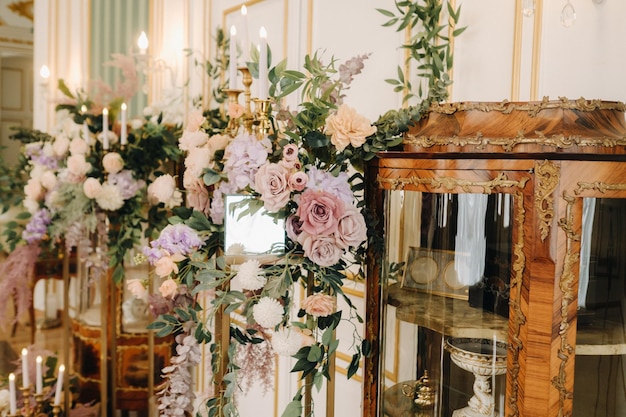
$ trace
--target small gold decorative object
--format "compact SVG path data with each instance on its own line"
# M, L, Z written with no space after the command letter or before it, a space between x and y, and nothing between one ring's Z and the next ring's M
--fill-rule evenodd
M269 117L270 104L269 100L255 99L255 124L257 127L257 133L260 139L271 132L271 123Z
M239 118L234 118L230 117L228 123L227 130L228 134L232 137L236 136L239 130L240 122ZM224 89L228 97L228 101L229 105L232 104L238 104L238 100L239 96L243 91L238 89ZM241 117L245 117L245 113L244 115Z
M435 389L431 386L429 377L428 370L425 370L423 376L418 379L414 384L414 385L406 383L402 385L402 393L407 397L412 398L416 406L421 410L429 409L434 406L435 398Z
M54 404L52 409L53 415L54 416L56 417L60 415L61 411L61 407L62 406Z

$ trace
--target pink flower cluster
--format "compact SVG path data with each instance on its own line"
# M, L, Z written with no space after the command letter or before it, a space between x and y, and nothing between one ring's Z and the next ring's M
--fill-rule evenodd
M283 149L282 159L277 163L266 163L260 167L255 176L255 181L254 188L261 195L260 197L264 204L264 208L270 212L277 212L286 206L290 199L292 192L300 192L306 187L308 180L308 176L305 172L301 171L301 165L298 155L298 147L294 144L288 144Z

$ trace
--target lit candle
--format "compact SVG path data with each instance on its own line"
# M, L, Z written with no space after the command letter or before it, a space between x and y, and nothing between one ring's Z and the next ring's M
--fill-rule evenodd
M23 387L28 387L29 385L29 379L28 358L28 350L24 347L21 352L22 360L22 377Z
M16 391L15 380L15 375L12 373L10 373L9 378L10 404L10 414L12 415L16 415L17 413Z
M267 99L268 95L268 80L267 57L267 33L265 28L261 26L260 31L259 60L259 98L263 100Z
M126 103L122 103L121 108L121 131L120 136L121 136L120 140L121 145L126 145L127 141L127 107Z
M83 138L87 146L90 146L90 136L86 117L83 122L82 127ZM81 112L84 116L87 110L87 109L85 105L84 104L81 108Z
M36 360L36 394L41 394L43 389L43 376L42 357L37 355Z
M108 124L108 109L104 107L102 114L102 126L103 132L102 130L103 140L103 147L104 151L109 149Z
M47 82L50 76L50 71L47 65L42 65L42 67L40 69L40 75L43 80L44 83L48 83Z
M241 38L244 64L250 60L250 45L248 37L247 11L246 5L241 5Z
M64 375L65 367L64 365L60 365L58 373L56 387L54 401L54 405L60 405L62 388L63 387Z
M137 42L139 49L141 55L145 55L148 47L148 39L146 33L142 31L139 37Z
M229 89L233 90L236 89L237 65L237 59L236 36L237 32L235 26L231 26L230 31L230 44L229 71Z

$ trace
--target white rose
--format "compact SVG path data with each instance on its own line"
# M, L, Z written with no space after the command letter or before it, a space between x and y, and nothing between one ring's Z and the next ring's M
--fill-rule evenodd
M230 137L227 135L213 135L208 141L208 147L211 153L211 157L219 150L224 150L230 141Z
M43 174L49 169L43 165L37 164L35 165L34 165L30 172L30 177L33 178L40 179Z
M194 151L189 153L184 162L188 175L196 178L202 175L203 170L210 165L211 161L212 155L209 149L205 148L194 149Z
M110 152L105 154L102 161L105 171L111 174L115 174L119 172L123 169L124 165L124 161L120 154L114 152Z
M77 177L81 177L87 174L91 169L91 164L85 160L84 155L73 155L67 158L67 168L69 172L73 175Z
M179 148L182 150L187 151L204 146L207 142L209 138L208 134L202 131L195 131L191 132L187 130L185 130L182 136L179 140Z
M174 196L176 191L176 182L174 178L169 174L158 176L155 181L148 186L148 195L151 201L161 203L167 204Z
M101 191L102 190L102 186L98 179L91 177L86 179L83 185L83 192L89 199L93 199L97 198Z

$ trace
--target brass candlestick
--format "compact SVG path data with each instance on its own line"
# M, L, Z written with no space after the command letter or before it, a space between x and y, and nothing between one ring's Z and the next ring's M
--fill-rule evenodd
M270 133L271 129L271 123L269 117L270 100L264 99L254 99L255 105L255 124L257 127L257 135L261 138Z
M61 410L61 406L57 404L54 404L52 408L53 416L55 416L56 417L60 415Z
M252 77L247 67L240 67L239 70L242 74L242 82L244 86L245 107L243 118L243 122L244 128L247 133L252 133L252 126L254 121L254 117L252 113L251 106L251 100L252 102L251 93Z
M30 388L29 386L25 386L20 388L21 393L22 391L23 405L22 410L23 410L25 414L21 414L26 417L31 416L33 415L33 411L30 406Z
M228 125L226 129L228 133L231 137L235 137L238 132L240 124L239 118L232 117L229 113L229 120ZM238 100L239 95L243 92L243 90L235 89L224 89L228 97L228 104L230 105L239 103Z

